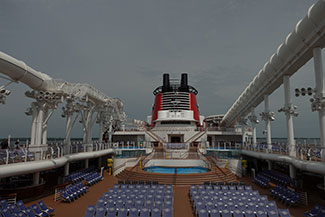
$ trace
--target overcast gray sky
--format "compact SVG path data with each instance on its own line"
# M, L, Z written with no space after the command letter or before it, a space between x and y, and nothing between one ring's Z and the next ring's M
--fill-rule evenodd
M316 0L148 0L28 0L3 0L0 4L0 50L26 62L30 66L53 77L73 82L89 83L108 95L121 98L124 103L126 113L130 118L145 119L150 114L153 101L152 91L162 83L162 72L170 72L172 77L180 77L181 72L189 72L189 83L199 90L198 99L202 115L224 114L283 41L288 33L292 31L299 20L306 15L308 9ZM12 92L5 105L0 105L0 138L9 135L16 136L30 136L31 118L23 113L32 101L24 96L24 92L29 89L23 84L14 84L9 88ZM308 97L293 98L294 104L298 105L299 116L295 121L295 137L319 137L317 113L312 113ZM278 137L286 137L284 113L275 112L283 105L283 89L279 88L270 98L271 109L276 113L276 121L272 123L272 135ZM291 87L314 87L313 63L309 62L291 78ZM65 120L60 117L60 108L49 122L49 137L65 137ZM79 123L73 130L73 136L81 138L81 128ZM264 122L258 125L258 134L262 137ZM257 109L258 114L264 109L262 104Z

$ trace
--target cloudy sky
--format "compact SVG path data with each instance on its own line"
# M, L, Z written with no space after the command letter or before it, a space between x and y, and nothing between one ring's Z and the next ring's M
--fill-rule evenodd
M129 118L145 119L150 114L153 101L152 91L162 83L162 72L170 72L172 77L179 78L181 72L189 72L189 83L199 90L198 99L202 115L224 114L283 41L288 33L292 31L299 20L306 15L308 9L316 0L148 0L28 0L2 0L0 6L0 50L25 62L36 70L44 72L55 78L76 82L88 83L98 88L108 95L121 98L125 106L125 111ZM13 136L30 136L31 118L23 113L33 100L24 97L24 92L30 88L20 83L8 87L12 92L5 105L0 105L0 137L6 137L9 133ZM298 106L299 117L295 121L295 137L319 137L317 113L312 113L308 97L293 98L293 103ZM284 102L282 87L270 96L271 109L276 113L276 121L272 123L272 135L278 137L286 137L284 115L277 112ZM291 78L291 87L314 87L313 63L309 62ZM49 122L49 137L65 136L65 120L60 117L60 108ZM73 130L73 136L80 137L82 131L79 123ZM262 136L264 122L258 125L258 135ZM258 114L264 109L262 104L257 109ZM97 129L93 131L96 136Z

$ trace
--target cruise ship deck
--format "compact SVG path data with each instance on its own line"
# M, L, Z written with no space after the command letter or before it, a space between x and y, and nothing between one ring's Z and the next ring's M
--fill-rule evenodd
M325 217L325 75L323 67L323 49L325 45L325 0L315 0L305 14L297 23L251 80L246 79L258 66L247 67L260 58L256 56L249 63L247 54L267 51L257 43L265 29L264 37L275 37L272 27L278 17L273 9L264 6L275 2L264 1L262 13L251 5L247 7L242 5L244 1L229 1L230 7L219 7L220 2L174 1L178 11L167 2L152 4L145 3L151 10L133 3L121 11L124 1L94 3L88 0L86 4L70 1L60 9L53 3L36 4L27 9L19 4L4 4L8 10L0 11L0 17L5 16L20 20L15 25L0 20L0 26L12 33L2 36L16 41L15 37L27 37L32 32L38 37L40 28L28 31L25 25L17 32L13 31L17 24L32 20L42 23L46 20L46 28L52 32L49 38L58 33L53 27L60 27L65 36L59 35L49 43L46 37L32 38L35 45L42 44L50 56L47 60L43 55L29 59L37 48L23 49L28 64L0 50L0 107L10 105L6 110L1 110L1 131L7 132L0 145L0 217L69 216L88 217ZM255 34L254 43L247 46L243 40L246 36L232 33L232 25L237 26L240 30L253 28L267 11L272 13L272 22L263 22L260 29L247 35ZM142 101L143 87L155 84L157 71L161 71L162 85L150 86L153 95L152 108ZM297 98L309 97L311 111L299 110L291 96L293 91ZM211 46L210 36L222 36L228 40L227 30L236 37L228 44L223 42L215 47ZM147 26L156 26L161 22L166 25L168 37L161 37L161 30L148 31ZM15 84L24 84L23 95L10 102ZM306 76L314 78L314 88L303 79L298 80L293 76L305 69ZM258 12L254 18L248 13L245 26L235 15L243 11ZM43 17L33 20L33 16L44 15L60 19L63 26L55 25ZM281 4L292 4L285 11L283 23L299 3L282 1ZM73 13L66 13L67 19L62 14L67 6L84 10L74 18ZM58 75L77 81L99 79L95 85L53 78ZM94 5L98 10L93 25L88 25L89 11ZM19 112L29 119L28 134L20 129L27 127L26 117L10 115L24 106L28 109ZM202 111L199 102L202 90L211 97L202 100L210 110ZM107 35L101 33L106 22L123 22L115 29L109 25ZM48 72L61 71L50 74L31 68L30 63L42 68L43 63L50 68ZM70 36L70 41L66 43L66 30L80 29L77 37ZM220 59L206 55L216 48L226 58ZM181 68L186 70L188 64L192 65L191 72L170 73L163 70L177 71ZM241 93L228 108L222 100L229 103L230 95ZM224 76L216 76L220 71L230 77L231 85L225 83ZM187 41L187 36L196 38L196 33L203 33L198 41ZM51 138L54 129L63 134L63 138ZM272 136L273 129L286 138L280 140ZM294 125L294 119L300 114L305 122ZM203 25L212 26L213 31L201 32ZM136 22L145 26L139 37ZM132 117L132 109L137 110L141 121ZM299 138L308 134L317 135L315 139ZM8 52L13 50L1 48L9 45L4 40L0 49ZM15 134L22 134L27 135L20 142ZM85 31L85 27L96 27L97 31ZM81 64L79 69L71 70L77 61ZM119 94L121 98L109 96L106 92ZM274 109L284 116L276 119ZM192 18L194 7L200 16ZM178 15L186 11L190 15L185 18ZM223 14L217 17L211 7ZM150 113L143 117L144 110L145 105ZM19 46L24 44L20 39L13 44ZM11 9L21 15L12 17ZM21 125L10 129L12 122ZM157 38L151 38L150 33L158 34ZM169 37L179 40L175 45ZM77 16L84 21L76 24ZM158 15L158 22L150 18ZM96 43L95 48L85 42ZM278 96L279 90L283 91L283 97ZM204 10L197 4L206 4ZM186 49L194 44L192 52ZM96 69L105 73L96 75ZM69 54L74 57L68 64ZM75 73L64 74L66 69ZM29 106L23 105L27 97ZM55 113L59 110L61 121ZM184 54L192 56L185 60ZM218 65L215 60L226 63ZM196 23L197 28L192 28L192 23ZM191 30L189 35L183 28ZM162 13L156 7L165 9ZM184 25L177 24L184 19ZM34 21L28 24L34 28ZM308 116L313 111L315 117ZM206 22L200 22L203 16ZM35 8L39 13L32 13ZM139 14L132 14L137 9ZM15 56L22 56L19 51ZM141 59L142 52L146 57ZM126 104L124 99L131 101Z

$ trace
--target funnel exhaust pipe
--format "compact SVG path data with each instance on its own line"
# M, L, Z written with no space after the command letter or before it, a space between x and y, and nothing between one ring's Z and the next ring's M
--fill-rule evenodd
M188 74L186 73L182 73L181 76L181 90L186 91L188 91L189 88L188 83Z
M169 90L170 88L170 82L169 75L168 73L164 73L163 76L163 82L162 91L164 92Z

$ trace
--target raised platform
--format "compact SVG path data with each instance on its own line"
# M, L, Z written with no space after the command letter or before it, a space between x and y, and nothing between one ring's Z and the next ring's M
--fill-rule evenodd
M206 173L190 174L166 174L146 172L137 166L131 168L131 167L125 169L120 173L116 177L121 180L128 181L134 181L132 180L141 181L156 181L160 184L186 185L195 184L202 184L205 182L237 182L238 180L236 176L228 169L220 168L212 162L211 165L210 171Z

